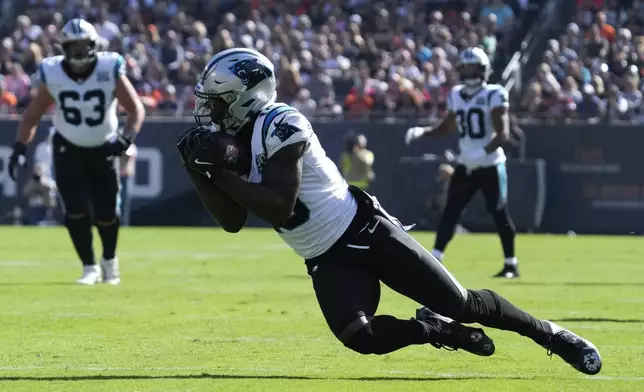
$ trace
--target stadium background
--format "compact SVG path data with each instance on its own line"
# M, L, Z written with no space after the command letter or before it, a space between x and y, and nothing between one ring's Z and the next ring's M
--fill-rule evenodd
M279 99L294 106L313 119L315 129L332 159L338 161L347 132L365 133L376 156L377 179L370 190L394 213L407 222L422 220L427 199L432 194L437 165L444 161L445 149L456 149L456 140L425 141L408 147L403 144L403 131L419 122L432 122L444 113L446 92L458 79L452 65L460 47L482 45L494 63L492 81L504 84L512 94L514 146L509 147L510 207L521 231L597 233L641 233L644 211L644 184L638 175L644 159L639 152L644 141L638 125L642 119L641 65L644 60L643 1L504 1L498 0L339 1L52 1L2 2L0 26L0 110L5 118L0 123L0 216L6 224L14 208L24 204L20 188L11 182L5 169L20 112L26 106L38 82L35 70L41 58L57 53L53 44L58 30L67 18L81 16L97 24L103 47L125 55L129 74L149 112L138 143L139 151L131 221L133 225L211 225L174 152L174 138L191 124L192 90L197 74L213 53L232 46L256 47L276 62ZM480 200L467 210L463 223L477 231L494 230ZM45 122L38 133L38 142L44 143L49 125ZM422 228L432 229L436 222L429 219Z

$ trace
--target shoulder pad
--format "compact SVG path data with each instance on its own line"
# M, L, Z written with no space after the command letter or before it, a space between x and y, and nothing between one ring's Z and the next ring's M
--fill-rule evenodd
M99 62L104 64L107 69L113 69L115 80L117 80L121 75L126 73L125 65L125 61L123 57L119 54L114 52L99 52L97 55Z
M487 85L487 90L488 94L487 94L489 105L490 107L509 106L509 95L507 91L504 86L497 84Z
M258 119L261 123L262 139L266 153L268 158L280 149L289 145L308 140L313 132L311 124L306 117L297 110L285 104L275 104L264 110Z
M42 83L47 84L48 77L51 71L55 67L60 66L64 58L63 56L54 56L43 59L39 66L38 75L38 80Z

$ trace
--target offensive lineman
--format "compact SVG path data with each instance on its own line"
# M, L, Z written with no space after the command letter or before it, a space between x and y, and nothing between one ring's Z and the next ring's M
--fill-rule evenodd
M83 264L83 275L76 281L80 284L92 285L101 281L114 285L120 284L119 266L116 249L119 226L118 202L117 198L119 187L118 157L130 146L139 131L145 115L143 107L135 90L125 74L124 58L115 52L97 52L98 33L91 24L81 19L73 19L66 23L62 30L62 38L59 44L64 55L44 59L40 66L40 84L36 95L25 111L18 128L17 137L9 163L9 171L12 179L17 180L18 166L24 166L27 145L33 138L39 121L51 105L56 104L52 122L56 130L52 141L56 182L65 208L65 223L77 253ZM96 265L92 244L92 222L96 225L103 244L103 255L100 267ZM122 131L118 132L117 101L127 110L128 116Z
M308 120L294 108L276 101L274 67L267 58L254 50L234 48L216 54L206 66L195 89L197 99L195 113L199 127L188 131L178 139L177 145L182 161L207 209L227 232L238 232L244 226L248 211L270 223L285 242L304 258L322 312L332 332L346 347L363 354L385 354L410 345L425 344L464 350L482 356L492 355L495 349L493 341L481 330L464 326L460 323L478 323L491 327L515 332L530 338L583 373L596 374L601 370L601 357L592 343L549 321L536 319L491 290L467 290L425 249L406 233L406 228L382 209L375 199L356 187L349 187L320 144ZM251 167L248 181L223 168L226 157L213 157L212 147L205 145L213 126L233 135L251 151ZM424 305L411 320L396 319L392 316L375 314L379 302L381 281L396 291Z
M519 277L518 261L515 255L515 242L516 230L507 208L507 188L506 157L501 146L509 139L508 94L504 87L494 84L487 84L487 79L490 73L490 64L487 54L480 48L469 48L461 52L458 68L463 84L454 87L448 97L448 114L436 127L414 127L409 129L405 136L406 143L425 137L439 137L458 130L461 153L458 157L458 164L449 184L448 197L437 232L432 254L442 263L444 251L452 237L461 214L476 192L480 189L485 197L487 209L495 221L505 257L504 268L494 277L514 278Z

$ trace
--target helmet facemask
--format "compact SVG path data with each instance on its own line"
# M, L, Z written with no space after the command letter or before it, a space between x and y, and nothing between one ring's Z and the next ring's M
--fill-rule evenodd
M89 39L80 39L78 40L71 40L64 42L60 45L66 60L73 72L84 72L94 63L97 57L96 48L96 41Z
M214 130L218 128L234 134L242 125L243 119L238 119L233 116L230 109L233 104L238 100L238 96L234 93L230 92L214 95L195 92L196 97L194 115L196 121L199 127L207 129Z
M472 63L468 64L460 64L458 67L458 71L462 82L469 91L474 92L480 88L483 84L487 82L488 72L487 67L481 64L476 64Z

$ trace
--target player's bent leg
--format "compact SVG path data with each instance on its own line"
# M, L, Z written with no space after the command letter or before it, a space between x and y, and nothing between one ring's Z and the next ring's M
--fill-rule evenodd
M332 332L347 348L362 354L385 354L410 345L429 343L428 336L437 331L431 331L432 325L416 320L402 320L386 315L374 316L380 297L380 282L368 269L354 264L361 257L360 250L345 248L306 261L307 266L320 307L328 325Z
M376 229L371 235L371 245L373 257L368 262L380 280L394 290L424 305L435 312L418 312L416 319L424 324L428 333L426 342L438 347L445 347L455 349L462 349L474 354L488 356L494 354L494 343L482 330L464 326L454 321L452 315L458 315L467 302L467 292L460 284L444 267L441 263L404 231L385 218L380 216L373 218L377 224L372 224Z

